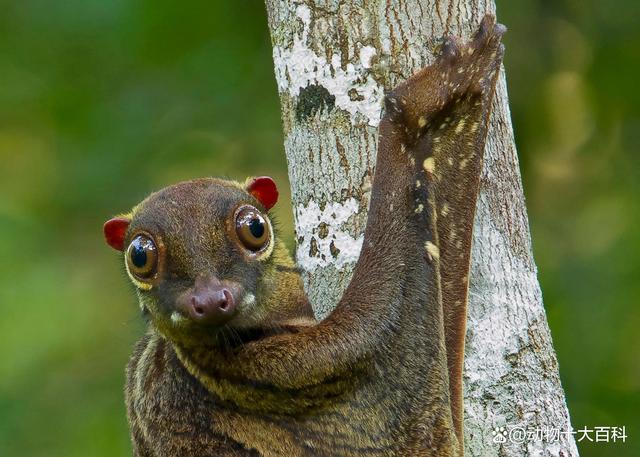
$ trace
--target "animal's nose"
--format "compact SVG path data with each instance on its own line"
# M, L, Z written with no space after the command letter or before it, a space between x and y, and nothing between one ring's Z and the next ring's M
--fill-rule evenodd
M189 318L195 322L212 325L222 325L232 317L235 313L236 305L233 294L228 288L219 284L212 284L210 283L203 287L196 287L194 291L179 304L181 309Z

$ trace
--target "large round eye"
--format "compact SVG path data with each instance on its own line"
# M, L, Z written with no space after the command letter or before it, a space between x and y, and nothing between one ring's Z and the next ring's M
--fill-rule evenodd
M269 227L266 221L257 209L250 207L245 207L239 211L236 217L236 232L241 243L250 251L256 252L264 248L268 243L270 238Z
M149 279L156 273L158 260L156 246L152 239L145 235L137 235L130 244L127 250L126 257L130 273L140 279Z

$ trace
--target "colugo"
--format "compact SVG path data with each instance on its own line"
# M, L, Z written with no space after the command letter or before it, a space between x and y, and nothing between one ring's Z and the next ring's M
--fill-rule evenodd
M459 456L463 455L462 371L471 234L492 99L503 52L501 41L505 28L487 15L470 43L448 37L437 60L387 94L379 132L378 153L362 250L350 283L335 310L321 322L315 320L295 265L271 221L270 212L279 195L274 181L267 177L252 178L243 183L211 178L183 182L153 193L127 214L105 222L104 233L108 244L122 253L124 264L149 324L147 332L136 345L126 371L126 403L135 457L277 456Z

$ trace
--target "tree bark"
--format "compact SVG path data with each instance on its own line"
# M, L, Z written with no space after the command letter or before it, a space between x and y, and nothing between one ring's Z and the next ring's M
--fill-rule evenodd
M470 36L486 12L495 13L494 0L308 0L301 2L266 0L277 84L280 96L297 239L296 261L303 270L305 286L319 319L325 317L341 297L361 248L377 147L377 131L384 92L432 61L444 35ZM510 117L504 71L498 83L486 151L474 231L465 358L465 443L467 456L578 456L569 420L532 255L528 223ZM519 429L533 432L537 429L560 435L521 440ZM506 443L495 443L495 427L506 427Z

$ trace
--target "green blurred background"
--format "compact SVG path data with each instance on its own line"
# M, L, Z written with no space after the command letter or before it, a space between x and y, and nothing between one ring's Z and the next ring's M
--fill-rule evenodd
M271 174L286 188L286 165L283 154L279 107L264 8L260 1L78 0L0 1L0 360L0 456L110 456L131 455L122 395L124 365L133 344L143 328L134 297L120 269L118 257L102 242L101 225L109 215L128 209L153 189L194 176ZM640 245L637 227L640 222L640 98L636 80L640 65L640 36L638 0L620 0L612 4L598 0L498 1L499 19L510 27L506 60L512 108L535 249L549 319L574 427L627 425L628 444L579 444L583 456L640 456ZM290 203L284 198L278 210L287 235L291 235Z

